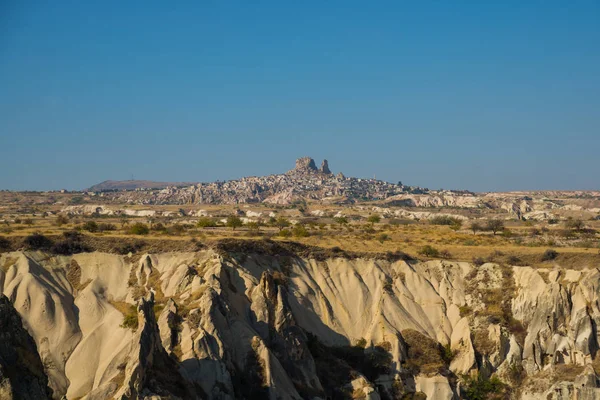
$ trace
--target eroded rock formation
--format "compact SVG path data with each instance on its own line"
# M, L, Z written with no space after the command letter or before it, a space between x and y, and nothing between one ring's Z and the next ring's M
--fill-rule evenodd
M542 271L523 266L503 266L490 263L477 267L468 263L441 261L421 262L296 255L273 248L267 250L245 245L241 250L148 254L132 258L100 253L53 257L37 252L16 252L0 255L0 289L13 300L37 346L55 398L103 399L107 398L310 399L323 398L392 399L410 395L444 400L464 397L475 376L496 382L487 386L514 399L598 399L598 337L600 272L596 269Z

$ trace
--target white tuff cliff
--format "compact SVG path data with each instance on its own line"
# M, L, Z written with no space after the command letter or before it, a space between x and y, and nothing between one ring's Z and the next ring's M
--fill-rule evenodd
M505 394L516 399L599 399L597 368L600 274L597 269L540 271L527 267L486 264L478 268L468 263L440 261L423 262L302 256L275 251L169 253L122 256L100 253L52 256L39 252L13 252L0 255L0 290L12 301L36 343L55 398L83 399L128 398L290 399L337 398L392 399L407 395L433 399L455 399L467 396L468 375L497 376L506 383Z

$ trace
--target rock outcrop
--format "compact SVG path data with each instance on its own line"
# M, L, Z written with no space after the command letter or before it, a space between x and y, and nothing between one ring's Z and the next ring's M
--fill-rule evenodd
M596 269L556 269L543 271L528 267L443 261L415 262L295 255L281 249L245 242L243 250L148 254L133 258L99 253L53 257L37 252L17 252L0 254L0 290L9 297L28 328L41 355L37 365L45 371L55 398L126 398L289 399L344 398L384 399L411 396L415 398L458 399L473 385L473 377L493 383L478 386L517 399L551 398L556 400L599 399L597 324L600 320L600 272ZM14 318L15 312L3 307L0 316ZM43 383L43 374L33 375Z
M21 318L6 296L0 294L0 398L6 400L40 400L52 398L52 391L48 386L48 378L44 371L44 366L37 351L35 342L23 326Z
M328 162L325 158L322 162L321 166L319 170L321 173L326 174L332 174L332 173L329 168L328 163Z
M120 399L143 398L172 398L189 399L202 398L195 393L194 387L184 380L179 371L178 362L169 356L162 345L160 334L153 309L154 305L154 297L151 291L147 298L141 298L138 308L138 329L133 339L133 344L127 365L124 370L125 378L122 387L117 393L115 397Z
M306 173L313 173L318 171L315 163L313 159L309 157L302 157L298 159L297 158L295 168L290 172L295 173L303 174Z

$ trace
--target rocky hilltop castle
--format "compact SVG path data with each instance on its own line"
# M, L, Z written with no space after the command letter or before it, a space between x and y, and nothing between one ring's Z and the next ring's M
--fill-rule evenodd
M125 191L114 191L102 193L102 197L112 200L137 204L225 204L254 203L289 204L305 200L330 200L338 202L350 202L383 199L413 190L400 184L395 184L379 180L346 177L341 173L334 175L330 169L327 160L323 160L319 169L311 157L302 157L296 160L295 167L286 173L259 177L245 177L240 179L221 182L200 183L184 187L169 187L153 190Z

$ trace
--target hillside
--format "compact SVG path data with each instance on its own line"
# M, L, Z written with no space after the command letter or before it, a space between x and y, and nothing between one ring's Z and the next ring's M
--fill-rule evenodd
M104 198L110 201L143 204L229 204L252 203L287 204L314 200L323 201L352 202L384 199L404 193L422 193L424 190L378 180L346 177L341 173L334 175L329 168L328 163L325 159L319 169L310 156L297 159L295 168L283 174L255 177L244 177L236 180L222 181L184 185L166 184L162 190L127 191L123 190L140 186L128 183L133 181L124 181L99 184L91 187L90 191L98 192L117 189L122 191L103 193Z
M163 189L167 187L177 187L190 186L196 184L189 182L162 182L143 180L131 180L121 181L107 180L94 185L87 189L87 191L96 192L129 190L142 189Z

